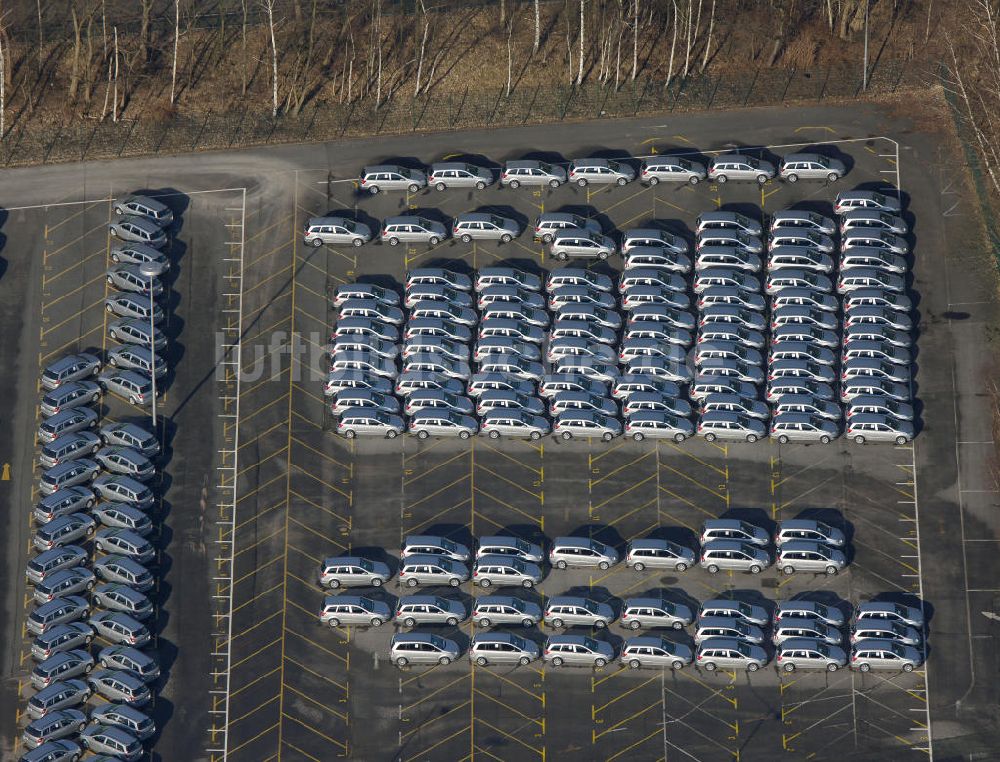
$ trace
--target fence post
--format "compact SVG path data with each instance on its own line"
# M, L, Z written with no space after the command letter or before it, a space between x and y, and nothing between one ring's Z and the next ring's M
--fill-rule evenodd
M131 119L131 124L123 140L117 155L119 157L121 157L135 128L139 121L138 117Z
M311 118L306 128L302 134L302 138L306 138L310 135L320 108L319 99L315 103L315 107Z
M282 119L281 115L272 118L271 123L271 127L265 140L265 144L269 143L279 123Z
M191 146L192 151L196 149L198 144L205 129L206 128L212 112L209 110L202 125L196 134Z
M175 119L172 118L168 120L164 120L163 124L163 128L154 148L154 153L159 153L162 145L168 132L175 124Z
M532 98L522 120L522 124L525 124L529 116L533 111L534 105L536 101L541 85L537 85L533 93Z
M892 87L892 92L895 93L903 77L906 70L906 66L902 65L898 65L899 72L895 81Z
M822 100L825 94L826 87L830 76L830 69L826 69L826 75L823 80L817 100Z
M42 164L46 163L52 150L53 150L54 146L61 136L63 130L64 124L61 123L57 131L55 136L52 141L47 148L42 160Z
M499 104L504 95L504 86L501 86L499 90L498 94L486 123L488 125L492 124L493 119L499 106Z
M560 120L564 120L570 104L575 94L576 90L576 85L571 83L571 87L566 99L565 103L563 105L562 111L560 116Z
M459 104L458 112L452 114L451 127L454 127L460 117L464 107L469 91L468 85L464 90L462 98Z
M633 116L636 116L639 110L648 90L650 83L650 79L646 78L639 98L635 102L635 107L633 112Z
M382 129L393 107L394 101L389 101L383 105L384 110L382 118L378 125L376 130L376 134L381 134Z
M797 69L793 67L789 75L789 77L783 90L782 95L780 101L783 103L786 95L791 83L795 76Z
M342 125L340 133L340 138L345 134L348 127L356 105L356 101L355 101L350 104L350 108L346 111L346 116Z
M708 103L707 108L711 109L714 102L717 91L721 83L722 77L720 74L717 78Z
M604 97L599 108L595 117L599 117L603 115L605 111L605 106L610 95L613 89L613 85L609 83L605 89Z
M93 130L92 130L89 138L86 142L81 150L80 159L81 161L85 160L87 152L99 127L100 127L101 123L100 121L96 121Z
M756 82L760 72L760 68L759 66L755 69L754 74L748 89L743 100L743 106L745 107L748 103L750 97L753 91Z
M671 103L670 110L672 113L687 83L687 78L682 78L677 81L677 86Z

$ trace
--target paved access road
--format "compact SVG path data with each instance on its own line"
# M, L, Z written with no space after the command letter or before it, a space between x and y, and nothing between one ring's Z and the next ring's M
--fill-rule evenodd
M41 356L66 346L95 346L94 274L99 270L108 197L143 187L184 200L184 252L176 287L177 376L165 404L175 430L168 491L170 540L161 649L170 673L155 710L164 727L155 750L191 749L190 758L231 759L532 758L567 753L587 758L828 758L846 751L861 759L940 757L989 748L994 734L996 624L978 613L997 609L997 500L987 467L993 440L983 392L990 367L981 342L995 311L992 285L968 227L975 214L943 142L873 108L772 110L386 139L8 172L0 202L6 209L0 307L10 340L3 344L12 432L0 455L11 464L10 503L26 510L30 501L35 379ZM378 218L410 209L450 214L488 206L521 218L570 206L597 213L620 230L652 218L690 223L696 213L724 202L760 215L797 201L827 204L836 189L818 184L713 187L531 190L357 197L350 181L363 163L409 157L428 162L459 153L500 161L539 151L564 159L612 149L635 156L670 149L713 151L741 145L774 146L835 140L856 163L841 187L901 181L914 228L915 280L920 326L917 384L924 428L913 447L733 445L632 443L346 442L333 437L315 368L331 321L328 294L341 281L374 276L391 284L409 267L448 263L469 268L510 261L536 269L550 264L526 236L507 247L445 243L433 251L372 246L348 250L303 248L300 225L311 214L347 209ZM931 617L929 667L909 676L737 674L598 672L450 667L399 672L384 660L390 629L329 631L315 624L322 595L311 578L320 557L347 549L396 551L402 535L429 530L466 538L509 528L545 536L584 531L615 542L662 530L682 539L707 516L739 513L764 520L809 512L843 519L853 531L854 564L837 579L710 577L697 569L671 576L553 572L538 591L545 596L580 590L601 598L655 592L694 602L730 590L779 601L807 591L833 603L875 595L924 596ZM12 749L17 719L16 682L26 674L20 625L27 523L18 520L9 536L6 612L13 625L5 650L4 739Z

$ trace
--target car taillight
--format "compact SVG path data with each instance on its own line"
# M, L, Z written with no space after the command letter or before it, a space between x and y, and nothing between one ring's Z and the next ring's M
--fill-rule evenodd
M644 176L649 174L649 170L647 167L643 167L642 172L641 174Z
M367 181L365 177L362 177L360 181L361 186L362 185L365 185Z
M405 576L406 574L406 572L401 569L399 572L398 576L401 578Z
M702 661L703 656L701 653L698 653L696 658L700 661L701 659Z

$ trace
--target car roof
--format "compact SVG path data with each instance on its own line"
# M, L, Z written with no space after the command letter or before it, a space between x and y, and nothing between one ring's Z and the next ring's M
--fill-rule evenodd
M754 546L741 540L731 539L716 539L706 542L703 546L703 551L712 550L719 550L734 551L739 550L744 551L751 550L756 553L762 551Z
M628 607L656 607L671 606L675 605L670 601L661 597L634 597L623 600L623 606Z
M531 641L527 641L519 636L509 632L495 631L485 632L476 634L473 638L473 643L494 642L509 643L519 645L526 642L531 644Z
M457 647L457 644L451 639L431 633L415 632L399 633L395 634L392 638L393 645L403 642L412 642L431 643L437 640L442 640L447 645Z
M401 565L424 565L428 564L445 565L460 564L460 562L450 559L442 555L432 554L415 554L406 557L401 560Z
M549 163L540 160L528 159L522 159L520 160L511 160L506 162L506 166L509 168L534 168L544 164L548 164Z
M700 649L718 648L737 649L740 644L751 646L753 645L745 641L733 638L719 637L713 637L702 641L699 645Z
M585 237L600 240L596 238L599 236L603 237L603 234L600 234L585 228L579 229L561 229L553 232L553 242L562 239L571 237L576 238Z
M408 604L409 605L419 605L436 604L441 601L447 602L450 607L462 606L462 602L443 596L424 594L414 595L401 596L398 601L398 605Z

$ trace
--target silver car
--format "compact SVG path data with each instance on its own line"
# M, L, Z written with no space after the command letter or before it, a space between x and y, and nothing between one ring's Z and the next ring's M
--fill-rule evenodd
M514 268L506 267L491 267L478 270L475 281L475 290L478 292L492 286L512 286L531 291L538 291L542 289L543 281L538 275Z
M128 762L136 762L144 755L144 750L140 740L121 727L98 725L87 727L80 735L80 744L89 751L102 755L103 758L118 759Z
M439 222L415 215L406 215L386 218L383 222L380 238L391 246L395 246L401 243L424 243L431 246L436 245L447 237L448 232L444 225Z
M909 251L909 246L904 238L878 228L852 228L844 232L841 242L841 248L845 252L855 247L875 248L882 249L896 255L906 255Z
M790 183L794 183L801 179L817 179L835 182L844 176L848 170L842 161L816 153L795 153L786 155L781 161L779 174L781 178L786 180Z
M148 376L155 371L156 379L163 378L167 374L168 366L162 355L155 355L151 349L145 346L125 345L113 349L108 352L108 364L116 368L135 371Z
M475 597L473 607L472 618L475 625L481 627L489 627L495 624L518 624L526 628L531 627L541 621L542 611L538 604L510 596L491 595Z
M394 397L384 393L374 391L370 389L342 389L336 393L331 409L334 415L339 415L352 408L365 408L388 413L398 413L400 408L398 400Z
M430 318L419 318L408 321L404 337L407 342L421 336L433 338L442 338L457 342L467 342L471 340L472 333L469 327L449 320ZM389 338L390 341L395 341L395 338Z
M100 612L90 617L88 624L93 628L97 635L113 644L141 648L150 642L151 636L146 626L130 616L120 612Z
M779 269L769 273L765 285L765 292L769 295L777 295L791 289L805 289L820 293L829 294L833 289L833 284L828 276L809 270L789 267Z
M108 313L123 318L142 320L148 323L150 319L150 306L149 299L134 293L123 293L110 294L105 300L105 308ZM154 325L163 321L165 315L160 305L154 303L152 307Z
M648 305L662 305L675 310L685 310L689 308L691 303L689 296L685 293L676 291L658 286L634 286L627 289L621 296L622 309L626 311L632 311L640 307Z
M660 228L650 227L646 228L632 228L625 231L622 237L622 255L631 254L635 249L652 247L675 254L687 254L690 248L688 242L683 238Z
M486 588L493 586L518 586L529 589L540 583L543 577L542 571L537 564L504 555L485 555L477 558L473 566L472 575L473 584Z
M764 640L764 633L760 626L749 622L739 617L729 616L700 616L695 627L694 642L698 644L711 638L730 638L760 645Z
M429 625L445 625L453 628L466 619L468 615L465 606L458 600L441 596L425 595L401 596L397 603L394 618L395 622L403 627L410 628L420 624Z
M874 669L879 670L889 670L911 672L923 663L920 651L914 647L885 640L864 640L853 644L850 663L851 668L864 672L868 672Z
M544 559L544 554L541 546L511 535L502 535L498 536L484 536L479 539L476 551L476 559L486 556L499 556L518 559L536 564L540 564Z
M833 270L834 262L831 255L814 246L793 246L786 245L773 247L768 254L767 268L770 272L787 269L802 270L825 274L829 274Z
M41 466L45 468L50 468L60 463L84 457L91 457L100 447L100 440L98 436L88 431L64 434L41 448L38 459Z
M733 229L718 229L710 228L704 230L697 235L696 244L696 249L700 250L711 247L726 247L758 255L763 254L764 246L759 238Z
M870 358L847 359L843 364L841 370L841 380L845 381L857 378L869 378L886 380L904 385L910 382L910 370L908 365L901 366L886 360Z
M98 464L88 458L81 458L77 460L61 463L43 472L40 478L38 488L41 495L49 495L63 488L87 484L93 481L101 469Z
M788 639L803 637L817 639L828 644L839 645L843 640L843 636L838 629L815 618L797 617L789 617L785 616L775 621L772 631L772 643L779 645Z
M565 440L575 438L599 438L605 441L610 441L621 434L621 423L616 419L595 412L570 410L560 415L554 423L553 428L553 433Z
M882 248L855 246L843 251L840 261L840 270L848 270L858 268L870 268L901 276L907 272L908 266L906 259L902 256L890 252Z
M419 390L411 394L406 398L403 410L406 415L412 415L422 410L433 410L439 412L454 412L470 416L474 411L473 403L469 398L443 390Z
M126 585L115 583L104 583L96 588L93 592L93 603L111 611L122 611L140 621L147 619L152 616L154 612L152 602L143 594Z
M760 313L743 308L726 305L718 305L704 308L699 319L699 328L714 323L726 323L734 326L756 331L763 331L766 325L764 317Z
M883 305L860 304L853 307L845 307L843 317L843 325L846 334L856 327L863 327L867 329L877 329L886 328L903 333L908 333L912 328L912 321L909 315L904 312L895 310Z
M515 220L490 213L465 213L457 216L454 221L452 232L453 238L459 239L466 243L470 243L474 240L497 240L503 243L508 243L520 234L520 226Z
M117 503L102 503L93 510L94 517L104 526L112 528L124 528L144 537L148 536L153 530L152 522L148 515L133 506Z
M525 380L531 382L538 383L544 375L544 369L541 363L520 358L510 355L490 355L480 362L478 371L482 374L503 374L511 378Z
M155 559L156 550L147 539L127 529L117 528L102 528L95 534L94 543L96 549L106 554L119 554L124 555L142 564L149 564Z
M736 413L721 411L710 411L702 414L697 425L697 433L710 442L718 440L754 442L767 436L767 428L760 420Z
M875 209L856 209L846 212L841 218L840 229L842 233L854 228L881 229L897 235L905 235L908 231L908 227L904 220L898 215Z
M409 271L405 274L404 283L406 291L415 285L434 284L448 286L463 291L470 291L472 287L472 280L468 275L444 268L431 267L429 268L417 268Z
M568 391L560 391L549 399L549 412L554 418L568 411L582 410L596 412L606 416L616 416L618 411L617 407L611 399L586 392Z
M924 642L921 633L912 627L898 622L884 620L880 621L872 619L856 622L852 627L850 639L852 644L867 639L883 639L904 645L919 646Z
M40 403L40 412L47 417L53 416L63 411L77 407L91 404L99 399L101 391L99 385L91 381L84 381L71 381L63 384L44 395Z
M167 336L158 328L154 326L151 330L147 320L133 319L124 319L109 324L107 330L109 338L117 342L125 344L132 344L149 347L151 344L156 352L161 352L167 347Z
M431 165L427 183L439 191L449 188L474 188L481 191L494 183L494 175L490 169L465 162L439 162Z
M569 165L568 180L575 183L581 187L585 187L589 184L615 184L622 187L635 179L635 170L627 164L615 160L600 158L585 158L573 160Z
M726 229L739 231L754 236L760 236L762 232L762 227L760 222L734 211L720 210L715 210L701 213L696 219L694 232L698 233L710 229Z
M507 339L541 345L545 338L545 334L541 327L529 324L523 321L504 318L491 317L480 322L478 333L478 339Z
M381 562L355 556L332 556L326 558L321 564L316 578L318 583L322 587L330 589L338 589L342 587L381 587L391 578L391 572L388 566Z
M45 524L60 516L76 512L81 512L89 510L97 499L93 491L85 487L75 486L59 490L50 495L40 499L34 508L33 517L38 524Z
M898 401L882 395L855 396L848 404L846 414L848 421L855 416L861 414L874 414L890 416L901 420L912 421L914 417L914 410L912 405Z
M352 282L340 285L335 289L332 302L335 307L339 307L349 300L374 300L382 304L393 306L399 306L400 302L399 294L393 290L369 283Z
M813 361L825 365L834 365L837 359L831 349L817 345L812 341L782 341L772 341L769 359L771 363L781 360L798 360Z
M718 267L710 267L701 270L696 274L693 283L694 293L699 294L712 287L720 286L736 288L751 293L760 293L761 285L759 278L734 268Z
M751 348L759 350L763 349L765 342L762 332L748 329L738 326L720 322L707 324L698 330L698 341L726 341L737 342Z
M585 218L575 214L566 212L544 212L537 217L534 224L533 235L534 240L544 243L550 243L556 231L566 229L587 230L598 233L602 232L600 223L591 218Z
M25 629L33 635L41 635L52 630L56 626L78 621L89 615L90 605L85 598L75 595L55 598L51 601L33 609L25 621Z
M565 261L571 258L595 258L602 261L616 253L617 247L613 240L601 233L590 230L581 230L565 229L554 232L550 246L550 254L555 260Z
M115 555L102 557L94 565L94 570L101 579L111 582L119 582L129 585L138 590L144 592L150 590L154 585L155 579L151 571L141 564L134 560L123 555Z
M618 562L618 555L614 548L591 538L564 536L554 538L549 554L549 562L555 569L565 569L571 566L606 570Z
M100 369L101 363L100 358L93 354L87 353L79 353L65 356L48 365L41 374L41 386L47 390L53 390L66 383L97 375Z
M544 404L538 397L525 395L512 390L491 390L480 395L476 405L476 414L482 416L492 411L501 411L513 413L525 412L534 415L542 415L546 412Z
M163 292L163 286L160 280L155 276L147 275L140 270L140 265L120 264L114 266L107 271L106 278L108 284L117 290L147 295L152 291L154 297L160 296Z
M822 400L834 400L834 393L830 384L810 380L791 376L791 377L776 378L768 384L766 391L766 399L770 402L778 401L788 395L796 395L816 398Z
M554 189L567 181L566 171L560 166L537 160L526 159L507 161L504 165L499 181L500 185L516 189L522 185L529 186L548 186Z
M40 443L46 444L51 442L63 435L82 431L93 428L97 425L98 416L97 412L91 408L85 407L77 407L66 410L42 420L37 431L37 437Z
M102 669L93 673L87 678L87 682L95 693L109 700L123 703L140 708L151 700L150 690L140 678L125 670L116 670Z
M667 627L676 630L680 630L694 622L694 615L688 607L682 604L677 604L662 598L628 598L623 601L620 621L623 626L629 629L636 630L643 628Z
M106 392L110 392L134 405L145 406L152 404L153 400L153 384L151 378L146 374L132 370L123 370L115 372L106 371L100 375L98 381Z
M705 412L720 411L731 412L763 420L771 415L765 403L759 400L746 398L737 394L715 393L708 395L700 400L700 411Z
M500 372L482 372L474 375L468 382L468 395L473 398L477 398L489 391L512 391L522 395L531 396L535 394L535 385L532 381L516 377Z
M545 662L553 667L570 666L580 666L602 668L613 660L615 653L614 648L610 643L585 636L568 634L550 636L547 640L544 647L542 657Z
M537 440L552 431L548 421L542 416L527 412L498 408L487 411L481 418L480 433L488 436L493 439L504 437L526 438L532 440Z
M772 417L770 425L770 436L781 444L786 444L791 441L807 442L819 442L823 444L828 444L834 439L838 437L840 432L838 424L828 418L806 413L788 412L778 414Z
M32 539L32 546L39 551L47 551L57 547L75 543L82 543L94 533L96 526L94 519L87 513L70 513L59 517L37 528Z
M695 553L691 549L665 539L646 538L633 540L629 542L625 558L625 565L639 572L647 568L659 570L666 569L683 572L692 566L696 560Z
M170 226L174 219L173 212L167 205L157 199L144 195L133 194L124 197L113 202L112 209L119 217L128 215L144 217L162 227Z
M460 656L461 650L456 642L433 634L413 632L394 635L391 641L389 656L391 661L400 668L412 664L435 664L448 665Z
M111 236L126 242L142 243L157 248L161 248L167 244L167 235L159 225L145 217L135 216L125 216L119 220L111 221L108 229Z
M792 228L776 228L771 230L768 245L771 251L788 247L796 249L812 249L828 254L834 251L835 245L830 237L817 232L794 227Z
M894 621L922 630L924 626L924 615L921 608L888 601L867 601L858 604L854 620L855 624L869 620L882 621Z
M431 436L457 436L462 439L468 439L478 432L478 424L475 419L470 416L455 412L450 412L428 409L422 409L414 413L409 424L409 431L421 439L426 439Z
M647 438L668 438L679 444L694 435L694 425L686 418L679 417L667 412L652 410L640 410L629 414L626 418L624 428L624 436L629 437L636 441L641 441Z
M31 645L31 655L37 661L45 661L55 654L76 649L85 649L94 638L94 630L87 624L80 622L73 622L53 627L47 632L35 638Z
M746 572L753 574L758 574L771 565L771 558L769 553L758 546L745 542L730 540L714 540L703 544L699 565L711 574L715 574L722 570Z
M90 696L92 691L85 681L77 679L69 679L54 683L38 692L27 701L26 712L30 720L37 720L55 711L72 708L85 703Z
M393 164L365 166L360 173L359 184L361 190L374 195L384 190L404 190L414 194L427 185L426 175L422 171L408 168Z
M383 394L391 394L394 388L392 381L385 377L357 370L336 370L329 373L324 388L324 396L334 396L343 390L368 391ZM401 377L397 377L396 382L397 387L401 382Z
M341 351L333 354L330 359L330 371L352 370L384 377L391 380L396 378L399 372L393 359L386 358L372 351ZM426 368L406 367L410 370L435 370L432 368Z
M437 555L413 555L402 559L400 564L399 575L400 584L409 587L415 587L419 585L448 585L452 587L457 587L469 579L469 571L466 564Z
M762 647L745 641L726 638L708 638L700 643L697 648L695 662L699 666L710 672L720 669L727 670L743 669L749 672L754 672L766 665L768 659L767 654Z
M403 348L403 358L407 359L416 354L440 354L448 359L468 363L470 355L468 345L452 339L436 336L415 336L408 339Z
M624 270L639 268L654 268L680 274L688 274L692 268L691 258L685 253L673 252L659 246L634 246L623 256L624 260L623 266Z
M770 363L767 378L769 382L783 378L793 378L809 380L821 383L832 384L836 378L832 366L810 360L780 359Z
M708 179L720 183L725 183L731 180L745 180L756 181L760 186L776 176L775 166L768 161L741 154L733 153L731 154L719 154L711 159L708 169Z
M780 644L776 650L776 663L778 668L786 672L792 672L798 669L817 669L835 672L847 664L847 653L838 645L832 645L813 638L791 638Z
M489 306L497 304L505 304L515 307L527 307L533 309L543 309L545 305L545 299L540 293L519 287L508 285L487 286L479 292L477 303L478 308L485 311Z
M660 636L652 635L631 637L623 644L619 658L622 665L631 669L648 668L662 668L669 667L675 670L681 669L693 661L693 652L688 645L681 643L676 643Z
M900 276L876 268L864 267L857 267L841 271L837 286L838 293L843 294L852 292L861 289L880 289L891 292L902 293L906 288L904 279Z
M848 420L845 435L859 444L864 444L868 442L892 442L898 445L904 445L913 440L915 430L912 421L900 420L891 415L864 413L851 416Z
M779 293L773 295L770 300L770 306L772 310L778 310L784 307L793 306L802 306L833 313L839 311L840 306L838 300L834 295L822 292L812 288L795 288L782 289Z
M800 227L822 233L829 236L834 234L837 229L836 223L829 218L814 212L803 210L786 209L771 214L770 228L789 227Z
M738 247L726 246L705 245L696 251L694 268L696 272L711 268L726 268L739 270L748 273L756 273L761 270L762 264L760 255Z
M568 391L586 392L601 397L608 396L608 385L602 382L579 373L551 373L544 376L538 388L538 396L544 399L551 399L560 392Z
M832 576L840 572L847 564L846 556L841 550L829 546L824 543L807 540L790 540L777 548L776 566L786 575L790 575L800 571L826 574Z
M95 584L95 576L93 572L81 565L56 572L34 586L33 597L34 601L40 605L62 596L80 593L85 593L93 588Z
M580 596L554 596L547 600L544 611L543 620L546 625L558 629L577 626L590 627L597 629L605 629L615 618L615 613L610 605Z
M845 535L840 529L822 521L807 519L790 519L779 522L774 539L776 546L780 547L786 542L794 540L808 540L823 543L832 547L843 548L846 542Z
M842 215L854 209L874 209L899 214L902 208L899 199L876 191L855 190L841 192L836 197L834 204L834 212L838 215Z
M694 185L706 178L707 174L706 168L701 163L695 162L679 156L655 156L643 160L640 175L641 181L655 187L660 182L684 182Z
M791 600L778 603L775 612L775 624L787 618L802 619L814 619L835 628L841 627L846 623L843 614L836 608L810 600Z
M316 217L310 218L304 223L303 232L303 243L316 247L326 244L335 245L349 245L358 247L372 240L372 232L368 226L345 217L332 216L334 217Z
M438 535L409 535L402 541L400 554L402 558L414 555L430 555L441 556L456 561L467 562L471 557L470 550L466 545Z
M469 660L479 666L486 666L490 664L518 664L524 667L540 657L540 649L535 643L512 633L496 632L476 634L470 642Z
M80 732L86 727L87 719L85 714L75 709L64 709L51 712L42 717L29 723L25 728L22 735L22 741L26 748L33 749L51 741L67 738Z
M894 346L880 341L856 340L844 345L842 359L845 363L850 360L858 358L868 358L882 360L899 365L908 366L911 361L911 354L908 348Z

